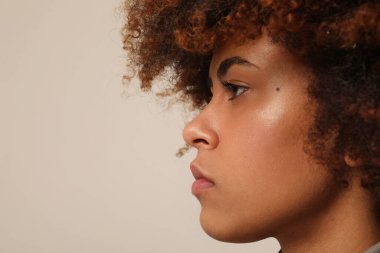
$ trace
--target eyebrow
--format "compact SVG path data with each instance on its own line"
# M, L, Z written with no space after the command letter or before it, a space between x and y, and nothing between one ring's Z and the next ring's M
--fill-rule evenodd
M252 63L247 60L243 58L238 56L234 56L226 59L221 62L217 70L217 76L219 80L223 78L227 73L230 68L234 65L242 65L251 67L255 67L256 69L260 69L256 64Z
M222 82L222 80L227 73L230 68L234 65L241 65L245 66L254 67L259 70L260 70L260 67L255 64L250 62L247 60L243 58L238 56L234 56L226 59L221 62L217 70L217 76L220 82ZM213 84L211 78L209 77L207 81L207 83L208 87L212 89Z

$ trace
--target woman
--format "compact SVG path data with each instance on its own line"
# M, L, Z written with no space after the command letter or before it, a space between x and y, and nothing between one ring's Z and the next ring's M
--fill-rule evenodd
M189 102L193 109L200 109L200 114L186 126L183 133L186 143L199 151L190 167L196 180L191 190L201 203L200 221L203 228L210 236L218 240L237 243L257 241L269 237L278 239L283 253L314 252L380 252L380 116L378 103L380 96L380 1L285 0L281 1L264 0L206 1L168 0L162 1L145 0L126 2L127 19L123 34L125 48L130 56L130 66L136 67L143 91L151 90L153 79L169 72L172 85L160 94L170 96L183 103Z

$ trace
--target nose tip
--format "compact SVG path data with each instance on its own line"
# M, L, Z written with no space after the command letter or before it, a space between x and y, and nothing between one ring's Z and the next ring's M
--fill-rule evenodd
M182 132L182 136L184 140L187 145L192 146L193 142L191 135L191 131L193 131L189 128L191 128L190 123L191 125L191 122L187 124L184 128Z
M209 127L208 123L203 121L201 118L197 117L186 125L182 132L183 138L188 145L194 147L198 149L212 149L216 147L218 143L218 137L215 131L210 127Z

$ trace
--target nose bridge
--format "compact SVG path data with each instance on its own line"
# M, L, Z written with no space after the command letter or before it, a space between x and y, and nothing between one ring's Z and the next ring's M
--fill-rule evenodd
M218 136L215 127L215 117L214 113L210 107L209 107L210 103L206 108L199 113L196 117L187 124L183 130L183 137L185 141L188 145L192 146L198 149L202 148L207 149L211 149L215 148L218 144Z

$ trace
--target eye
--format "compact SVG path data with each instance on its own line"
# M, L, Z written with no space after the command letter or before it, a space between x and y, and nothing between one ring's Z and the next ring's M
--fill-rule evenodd
M226 89L234 95L228 99L231 100L232 100L236 98L242 94L249 89L248 88L248 87L243 86L234 84L228 82L224 82L222 83L225 89Z

